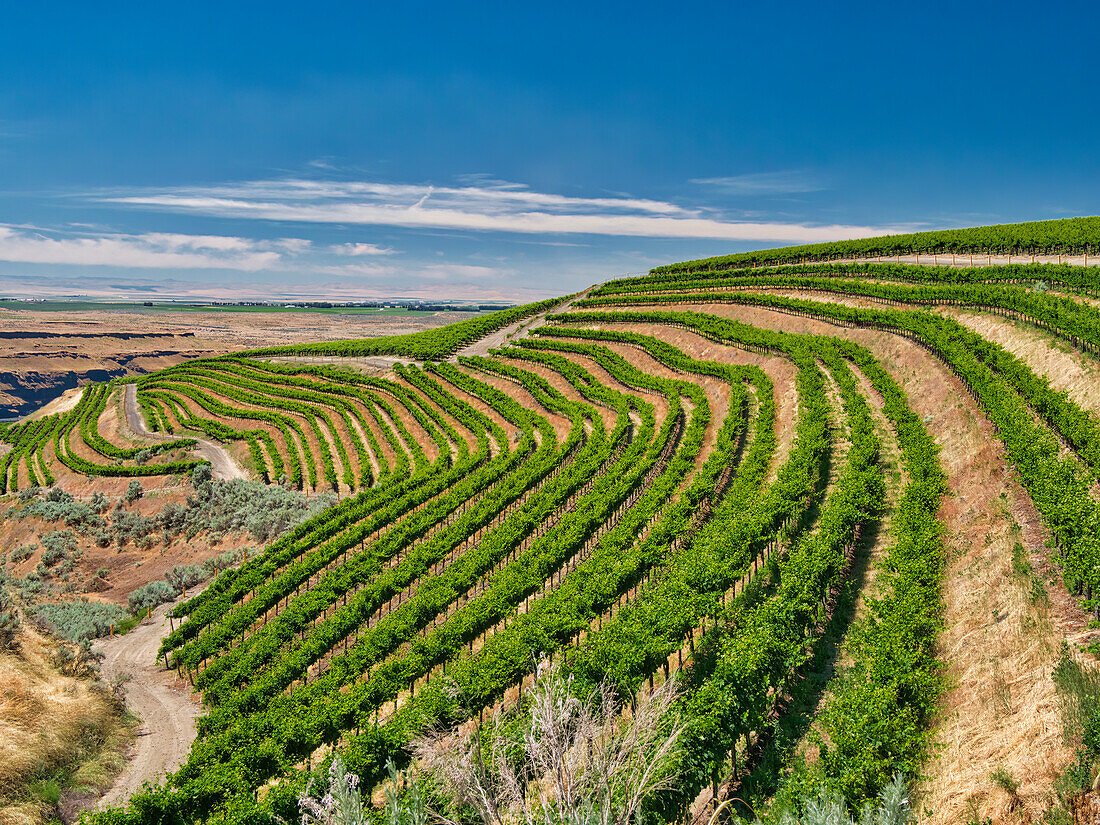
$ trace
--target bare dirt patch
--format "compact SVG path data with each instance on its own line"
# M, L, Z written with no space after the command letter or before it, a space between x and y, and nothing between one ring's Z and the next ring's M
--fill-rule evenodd
M797 369L789 360L780 356L762 354L716 343L696 333L672 327L658 326L645 330L649 334L675 346L693 358L731 364L756 366L762 369L772 382L776 414L775 429L777 445L776 458L769 471L768 482L774 481L780 464L793 444L798 407L796 381ZM639 325L600 324L591 326L595 328L618 329L630 332L639 332Z
M50 402L27 417L30 420L36 420L40 418L55 414L62 414L75 408L79 402L83 394L83 387L79 387L66 390L57 398Z
M697 375L689 377L691 382L702 389L710 407L710 419L707 424L702 447L696 459L696 471L701 467L717 445L717 434L730 411L730 388L726 382L711 376ZM672 370L646 352L636 347L606 341L607 348L619 355L643 372L672 380L684 380L685 376Z
M530 331L544 325L547 314L563 312L567 310L572 306L574 301L585 297L593 287L589 287L574 298L560 306L502 328L490 334L460 350L456 357L467 356L488 356L490 351L507 345L511 340L525 337Z
M547 367L537 363L521 359L499 358L500 362L534 373L547 381L550 386L560 392L567 398L578 403L589 405L590 403L574 386L563 378L561 374ZM605 431L611 432L616 420L615 411L600 405L592 405L595 411L596 417L602 419Z

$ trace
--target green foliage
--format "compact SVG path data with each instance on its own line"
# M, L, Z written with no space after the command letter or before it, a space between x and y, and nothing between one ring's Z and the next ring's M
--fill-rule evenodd
M1095 539L1100 510L1088 491L1100 460L1097 423L1063 394L1054 394L1046 383L996 345L984 341L956 322L928 312L866 309L755 293L694 293L690 295L664 295L598 299L600 303L671 302L693 301L756 304L795 314L828 318L840 323L894 331L920 342L943 360L964 383L994 425L1027 490L1055 535L1067 586L1076 593L1100 592L1100 548ZM664 322L684 323L698 314L646 312L637 315ZM1061 456L1058 433L1074 446L1088 466L1083 468L1076 458ZM570 315L571 320L592 319L592 313ZM603 313L596 317L607 319L616 315ZM1094 318L1100 320L1100 313L1092 311ZM1043 422L1034 421L1037 413Z
M33 544L24 544L11 551L10 559L13 564L19 563L29 558L36 551L37 546Z
M17 650L19 646L17 634L20 623L20 617L8 590L8 583L6 575L0 570L0 652L9 652Z
M924 232L790 247L741 253L657 267L654 272L676 272L826 260L837 258L906 255L915 253L930 254L972 253L1015 254L1081 254L1086 251L1095 252L1100 234L1100 218L1094 217L1075 218Z
M334 504L333 497L324 495L307 498L294 491L239 479L223 482L210 482L208 467L194 469L200 478L196 496L183 503L168 503L154 515L147 516L117 508L111 512L109 522L98 513L108 508L107 498L97 493L89 503L80 502L67 492L54 487L49 497L32 502L15 513L19 517L39 517L49 522L61 521L83 534L92 536L95 543L104 547L114 543L120 547L159 536L166 544L181 535L191 538L200 533L225 534L246 531L258 542L271 541L307 518ZM43 544L51 555L43 559L49 565L72 554L76 546L76 538L70 530L52 532L43 537ZM35 551L33 546L13 551L12 562L22 561ZM61 549L49 550L56 543Z
M143 496L144 492L141 482L137 479L133 479L129 483L122 499L128 504L132 504Z
M55 603L41 603L31 608L30 613L49 630L59 636L72 642L79 642L100 637L108 634L111 626L131 616L124 608L109 603L81 600Z
M43 548L43 562L50 566L67 557L76 550L77 544L76 537L71 530L52 531L41 536L41 541Z
M437 329L399 336L383 336L367 339L272 347L247 352L251 356L292 355L324 355L346 357L377 355L397 355L420 360L439 360L455 354L460 349L503 327L553 308L564 300L555 298L525 305L469 319Z
M1053 677L1061 699L1064 735L1067 744L1080 746L1079 757L1094 762L1100 759L1100 675L1092 669L1083 667L1072 654L1068 646L1063 644Z
M815 797L805 798L798 802L797 811L784 810L777 819L779 825L858 825L908 825L913 819L907 794L906 782L898 773L882 790L877 802L868 801L860 808L858 818L852 818L843 795L823 786Z
M259 473L305 488L359 491L300 522L173 611L182 621L160 648L202 690L208 709L189 760L165 784L139 793L129 811L97 815L97 822L266 820L294 814L294 793L307 785L297 766L326 744L342 742L348 766L373 787L424 727L458 725L495 707L531 669L534 652L553 656L579 687L610 681L625 703L683 661L685 735L677 786L655 799L648 813L661 822L678 818L704 786L731 779L746 800L811 798L772 812L771 822L895 823L909 818L899 774L918 775L932 745L928 730L945 683L934 645L939 630L944 549L937 512L946 486L934 442L890 373L864 349L842 338L785 334L695 312L653 310L653 304L735 303L906 336L932 352L959 378L996 429L1010 462L1054 534L1066 584L1087 596L1100 596L1100 508L1088 493L1100 469L1100 423L1019 359L927 306L975 307L1031 323L1083 350L1100 352L1100 312L1064 296L1095 285L1073 267L991 267L970 270L865 264L730 272L753 257L708 261L706 271L665 268L644 278L608 282L572 311L487 357L442 361L489 327L460 325L414 336L287 348L189 362L137 380L139 403L153 426L179 425L248 446ZM185 534L202 524L215 535L246 524L260 542L270 537L258 520L279 509L280 486L242 522L248 488L217 484L202 466L193 472L193 501L146 520L134 513L113 516L111 529L133 541ZM896 438L904 482L891 517L891 543L876 561L876 593L849 626L830 615L836 594L854 592L852 567L882 511L885 474L870 395ZM1037 225L782 251L776 262L884 248L934 250L1028 239L1069 244L1080 227ZM784 704L843 631L848 666L835 678L818 677L820 759L786 781L795 747ZM794 440L784 456L776 457L775 390L764 373L723 355L734 347L792 363L797 397ZM392 381L317 364L264 362L262 355L364 355L373 352L417 357L433 364L395 368ZM1091 685L1073 692L1081 746L1080 779L1100 760L1100 715ZM709 339L699 360L627 327L673 326ZM209 571L182 566L135 599L144 605L169 598ZM6 432L24 457L43 442L38 430L25 425ZM775 288L859 298L858 305L785 298ZM1014 575L1035 578L1021 547L1014 553ZM713 419L714 388L729 405L721 421ZM1082 681L1061 664L1059 682ZM276 780L262 803L255 793Z
M342 758L337 754L330 764L328 788L321 798L312 798L312 782L298 799L303 825L371 825L374 821L369 812L369 799L365 806L359 788L359 777L347 772ZM387 798L387 811L390 825L403 825L400 814L401 804L391 789L392 800ZM417 821L414 825L423 825L423 820Z
M138 614L149 608L154 608L175 598L179 593L168 581L158 580L148 583L130 593L128 600L129 609L132 613Z

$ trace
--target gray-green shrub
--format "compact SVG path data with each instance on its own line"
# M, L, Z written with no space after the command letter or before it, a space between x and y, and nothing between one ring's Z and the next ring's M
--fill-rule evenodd
M164 603L171 601L178 595L178 591L166 581L158 580L149 583L137 589L130 594L128 604L131 611L136 614L141 612L150 607L154 608Z
M101 637L110 632L111 626L129 617L129 612L120 606L108 603L80 600L56 603L45 603L34 606L31 611L35 618L46 628L57 635L74 642Z

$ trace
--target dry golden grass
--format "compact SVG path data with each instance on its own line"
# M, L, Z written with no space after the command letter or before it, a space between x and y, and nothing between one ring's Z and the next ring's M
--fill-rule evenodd
M22 825L42 822L58 810L34 791L35 782L54 780L62 792L62 805L72 796L97 796L125 761L121 751L130 739L130 727L118 708L92 680L61 675L52 664L51 643L31 630L22 630L20 654L0 654L0 825Z
M1072 400L1086 410L1100 415L1100 395L1096 393L1097 381L1100 377L1100 368L1093 357L1075 350L1068 344L1026 323L1006 319L989 314L942 307L939 312L955 319L988 340L997 343L1022 360L1035 372L1047 379L1055 390L1066 392Z
M975 814L999 822L1019 822L1024 815L1036 818L1053 803L1053 784L1070 759L1070 750L1063 744L1060 703L1051 677L1061 641L1049 618L1049 603L1034 596L1028 576L1013 572L1012 551L1020 534L1007 508L1000 514L963 504L968 531L951 536L958 554L951 565L944 586L947 626L939 641L953 686L947 695L937 729L943 747L928 768L928 777L919 790L920 808L932 811L928 823L960 822ZM995 784L991 774L1000 768L1020 783L1016 800Z

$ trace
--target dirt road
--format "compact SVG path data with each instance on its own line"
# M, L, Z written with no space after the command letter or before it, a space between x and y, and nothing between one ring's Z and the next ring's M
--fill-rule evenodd
M217 480L246 479L247 475L235 462L224 447L204 439L197 439L198 445L193 449L193 453L211 462L213 477ZM160 433L154 433L147 429L146 424L137 404L136 385L128 384L125 388L124 405L127 424L132 431L143 436L156 439L171 440L176 437Z
M104 656L101 667L104 679L108 681L118 677L130 677L125 689L127 706L140 720L132 759L100 802L100 807L121 805L147 781L154 781L181 765L196 735L196 720L202 710L186 684L178 678L174 670L164 670L162 662L158 667L156 657L161 641L169 632L167 613L175 604L166 604L156 609L151 617L125 635L101 639L95 643L94 650Z

